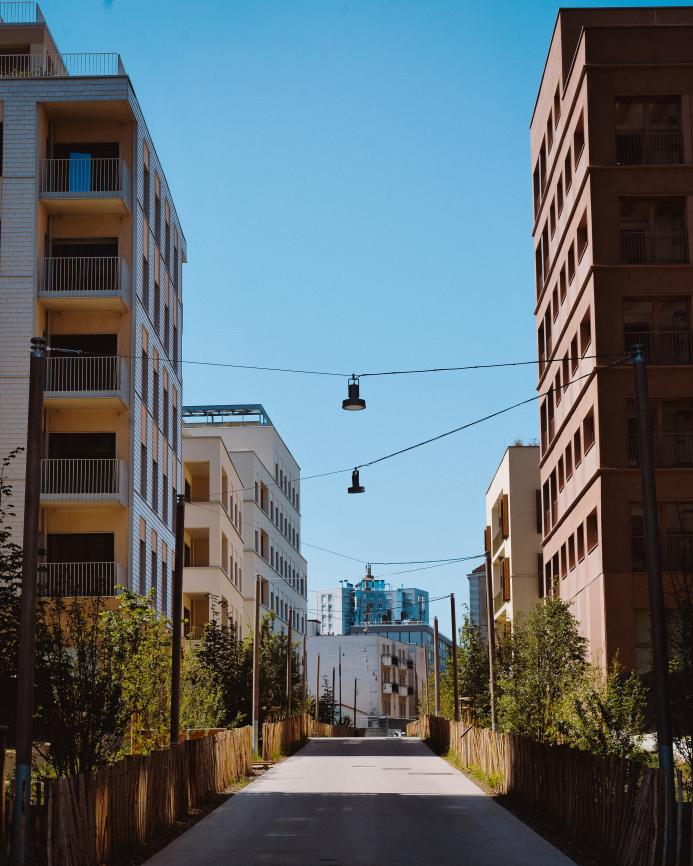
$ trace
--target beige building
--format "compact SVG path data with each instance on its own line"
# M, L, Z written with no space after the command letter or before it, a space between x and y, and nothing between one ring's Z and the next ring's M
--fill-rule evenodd
M486 493L486 548L491 551L494 619L500 628L508 627L520 612L527 613L540 597L542 575L541 554L541 530L539 500L539 447L517 445L508 447Z
M692 277L690 235L693 213L691 178L693 86L693 7L562 9L558 15L531 124L531 153L534 183L534 243L536 262L536 313L541 401L541 473L545 591L569 600L596 657L606 660L619 651L621 663L644 671L650 668L649 610L632 364L608 371L605 367L640 343L648 360L657 493L660 504L663 568L667 573L691 566L693 518L693 348L691 320Z
M45 552L40 581L43 592L77 595L114 595L118 583L143 592L153 588L160 608L170 610L170 582L174 559L173 502L182 485L180 429L182 300L182 266L186 258L185 243L173 201L131 83L118 54L60 54L37 4L3 2L0 29L0 119L2 123L0 293L0 454L26 444L30 338L45 337L49 347L43 418L44 450L41 466L40 546ZM24 489L24 455L11 466L17 541L21 541Z
M244 616L243 580L243 507L242 482L221 437L210 432L209 436L183 436L185 494L185 542L183 604L186 636L195 640L201 638L205 625L213 619L225 626L232 626L239 640L247 633L253 623Z
M243 554L240 577L235 586L243 596L242 635L253 626L256 586L260 588L261 615L271 611L275 616L275 628L287 630L290 617L295 633L304 634L307 621L307 565L300 548L300 469L262 405L184 406L186 467L189 453L191 465L199 458L210 466L209 481L198 486L201 491L208 482L212 501L227 482L235 505L243 506L234 533L226 534L228 555L237 555L238 534L242 536ZM186 517L186 531L202 530L203 537L211 537L201 522L203 513L200 493ZM223 535L218 543L219 558L212 558L211 541L209 554L201 554L212 566L224 560ZM222 458L200 457L215 450ZM226 457L233 467L233 483ZM207 510L204 521L212 516ZM199 549L205 551L204 539Z

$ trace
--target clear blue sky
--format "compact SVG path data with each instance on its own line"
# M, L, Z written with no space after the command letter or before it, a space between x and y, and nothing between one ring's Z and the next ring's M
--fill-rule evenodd
M528 125L557 11L554 2L434 0L217 0L39 0L61 51L120 51L132 80L167 175L188 242L189 260L184 272L184 358L355 372L535 358ZM303 540L370 560L421 560L481 552L485 491L507 443L537 438L538 409L533 405L361 473L366 495L347 496L348 474L303 484ZM349 414L340 410L347 384L340 380L184 366L184 403L262 402L306 475L354 465L456 426L534 393L536 368L363 380L367 411ZM466 567L454 566L391 578L467 600ZM360 565L306 548L311 589L360 576ZM448 602L431 606L449 632Z

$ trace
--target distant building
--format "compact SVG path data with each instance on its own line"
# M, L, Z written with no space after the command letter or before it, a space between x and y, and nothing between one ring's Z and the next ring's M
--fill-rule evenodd
M479 630L483 639L486 640L488 633L487 608L486 585L486 565L482 564L467 575L469 583L469 616L470 624Z
M434 671L434 631L433 627L425 623L385 623L357 626L351 626L350 635L367 634L377 634L392 641L397 641L404 644L420 646L425 649L427 658L424 662L428 667L429 673ZM439 632L440 668L441 672L445 670L451 656L452 644L450 640Z
M334 696L336 713L354 717L354 689L356 685L356 726L362 728L375 725L377 721L387 720L388 727L403 728L409 720L417 717L419 694L424 685L426 667L423 647L401 642L376 633L361 633L349 635L307 636L307 674L310 693L316 696L318 654L320 658L320 695L324 692L325 680L329 689L332 689L333 671L335 685Z
M539 488L539 446L508 446L490 484L486 496L486 544L491 553L493 589L493 617L500 628L509 626L518 612L527 612L540 597L542 568L541 551L541 514L538 506Z
M351 627L369 624L380 624L418 622L429 623L429 592L415 587L392 588L384 579L372 576L369 565L368 570L363 579L355 584L347 581L340 581L340 587L317 590L313 593L315 613L320 622L322 634L348 634Z

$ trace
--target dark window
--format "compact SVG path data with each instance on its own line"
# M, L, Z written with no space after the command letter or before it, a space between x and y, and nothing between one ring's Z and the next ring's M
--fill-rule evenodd
M139 550L139 592L141 595L145 593L146 589L146 542L144 539L140 539Z
M143 349L142 351L141 368L141 396L144 404L148 404L149 388L149 383L148 360L147 352Z
M160 335L161 321L161 296L159 283L155 281L154 286L154 322L156 330Z
M171 358L170 357L170 315L169 306L166 304L164 307L164 343L167 357Z
M149 267L147 258L143 256L142 263L142 303L149 316L150 310L149 283Z
M178 373L178 330L176 324L173 327L173 356L172 354L174 368Z
M151 587L153 591L152 596L152 600L155 605L157 596L157 578L158 574L157 569L157 555L156 550L152 550L151 555Z
M162 562L161 567L161 606L163 611L166 612L168 601L168 574L166 562Z
M165 525L168 525L169 499L168 496L168 478L166 474L162 474L162 518Z
M168 390L164 387L163 394L163 430L164 434L168 439L169 431L169 405Z
M149 219L150 202L150 173L145 164L143 171L143 209L146 217Z
M178 413L177 406L174 405L172 412L172 446L175 454L177 449L178 439Z
M158 464L156 460L152 460L152 509L156 514L158 511L158 494L159 490L158 483Z
M155 239L160 249L162 248L161 239L161 201L159 195L155 195Z
M153 417L156 423L159 424L159 376L158 372L155 368L152 375L153 395Z
M145 444L141 444L140 469L140 496L146 500L147 496L147 449Z

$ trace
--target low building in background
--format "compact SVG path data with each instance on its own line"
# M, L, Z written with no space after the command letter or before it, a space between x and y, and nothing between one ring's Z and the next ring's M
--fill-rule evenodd
M508 447L486 493L486 544L491 553L492 566L494 618L499 628L509 627L519 612L528 612L540 596L543 568L541 552L541 520L539 484L539 446L516 445Z
M259 588L261 615L272 611L275 615L275 629L287 630L290 616L296 634L305 633L307 616L307 565L300 548L300 468L271 421L264 407L258 404L236 405L189 406L183 408L185 442L191 444L197 440L212 437L220 440L233 465L236 479L228 490L243 509L237 524L243 540L243 559L238 586L244 598L243 633L253 624L256 588ZM223 497L223 486L210 491L208 508L215 507L214 496Z
M486 566L485 563L477 567L467 576L469 584L469 620L471 625L478 629L483 639L487 641L488 631L488 611L486 588Z
M335 686L334 695L336 717L342 715L354 720L354 689L356 685L356 726L360 728L405 728L408 721L418 716L418 701L421 690L425 688L425 662L424 647L394 640L374 632L340 636L330 635L309 636L307 640L308 665L307 670L309 693L316 696L318 654L320 658L320 696L332 689L333 673Z
M420 646L425 650L424 663L430 673L434 670L434 628L426 623L393 623L391 624L372 624L360 626L355 626L350 629L350 635L376 634L388 640L408 645ZM445 670L452 653L452 641L439 632L439 666L441 673Z
M353 585L347 581L340 581L340 586L317 590L312 593L313 602L311 611L320 624L320 632L325 635L340 635L347 634L353 622Z

